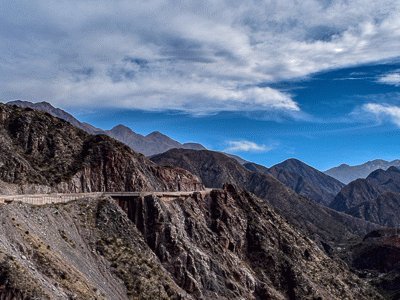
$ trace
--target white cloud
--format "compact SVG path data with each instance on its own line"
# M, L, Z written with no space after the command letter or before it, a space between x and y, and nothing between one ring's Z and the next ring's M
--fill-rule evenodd
M384 104L368 103L362 106L363 110L375 116L379 121L383 121L388 120L400 127L400 108L399 106Z
M380 83L397 86L400 86L400 73L396 73L396 72L394 73L389 73L384 75L380 77L379 77L377 81Z
M228 147L223 151L228 152L267 152L273 149L271 147L264 145L257 144L257 143L246 140L239 140L235 141L227 141Z
M2 2L0 13L0 97L7 99L47 100L61 107L125 107L149 110L175 109L195 114L223 111L269 111L300 112L299 104L284 92L265 86L277 81L305 76L318 71L393 58L399 56L400 40L400 2L395 0L370 1L362 0L343 0L321 1L317 0L243 1L222 0L173 2L157 0L153 1L77 1L17 1L7 0Z

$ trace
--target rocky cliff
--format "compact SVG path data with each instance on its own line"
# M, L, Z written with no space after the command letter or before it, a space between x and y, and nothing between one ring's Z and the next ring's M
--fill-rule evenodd
M86 199L71 203L36 207L25 204L14 203L0 206L0 221L2 225L0 231L0 299L141 299L182 299L186 293L177 286L172 277L164 268L145 242L140 233L124 213L113 201L106 199Z
M0 206L0 266L1 297L27 299L260 299L380 299L379 295L362 280L350 273L346 265L327 256L313 242L291 226L262 200L231 186L225 186L225 190L215 190L209 193L197 193L188 198L162 199L152 196L132 199L128 213L132 221L128 220L127 215L110 199L88 199L62 204L33 207L29 205L14 203Z
M17 193L57 191L66 192L117 191L156 190L195 190L203 188L199 179L183 169L159 167L141 155L134 152L123 144L103 135L92 136L64 121L42 112L6 105L0 105L0 141L2 145L0 152L0 177L2 193Z
M349 272L344 264L329 258L313 242L291 226L268 206L266 202L244 191L239 190L231 185L226 185L223 190L214 190L205 195L199 193L185 199L162 200L151 196L140 199L135 199L130 211L131 218L141 232L150 247L158 257L164 267L173 277L177 284L196 299L373 299L379 297L360 280Z

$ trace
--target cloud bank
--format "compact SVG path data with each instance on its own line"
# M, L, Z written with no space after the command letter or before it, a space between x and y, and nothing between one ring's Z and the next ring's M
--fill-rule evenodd
M223 151L228 152L267 152L273 149L272 148L265 145L258 144L254 142L246 140L239 140L235 141L227 141L228 147Z
M104 1L75 0L65 1L17 1L5 0L0 5L0 98L7 99L47 100L61 107L112 107L149 110L177 110L195 114L205 114L223 111L269 111L298 112L302 109L290 94L268 87L270 83L304 76L324 70L394 58L400 54L400 2L393 0L371 1L363 0L245 1L226 0L200 1Z
M385 84L397 86L400 86L400 73L396 72L392 73L389 73L384 75L380 77L379 77L377 81L380 83Z
M362 106L363 110L371 114L377 118L380 122L387 120L393 123L397 126L400 127L400 108L399 106L384 104L368 103Z

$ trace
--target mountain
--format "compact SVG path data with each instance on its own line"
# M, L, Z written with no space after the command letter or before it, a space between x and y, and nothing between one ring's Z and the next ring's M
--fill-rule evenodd
M26 108L0 104L0 139L2 147L0 149L0 187L1 193L22 193L55 191L66 192L117 191L156 190L192 190L201 189L202 185L198 178L182 169L164 168L157 166L142 155L134 152L125 145L105 135L91 135L63 120L54 117L46 113Z
M104 132L100 129L95 127L87 123L81 122L74 117L70 114L61 109L53 107L50 103L46 102L40 102L34 103L27 101L15 100L17 101L11 101L6 104L11 105L15 105L19 107L26 108L30 108L32 109L49 113L51 115L64 120L70 123L74 126L79 128L91 134L98 134Z
M196 175L200 178L206 187L218 188L222 187L225 183L230 183L249 191L268 202L275 210L310 237L327 244L345 243L353 239L358 239L360 235L364 235L378 226L336 211L320 205L311 200L299 195L285 186L271 175L258 172L253 172L247 169L235 160L221 153L206 150L202 151L198 151L179 149L173 149L161 154L157 155L151 158L155 162L161 166L171 166L183 168Z
M336 210L348 213L348 214L387 226L399 226L400 222L400 170L396 167L389 167L386 171L380 169L373 172L365 179L358 179L345 186L335 198L329 206Z
M318 203L328 206L337 194L342 188L344 184L333 178L319 171L296 159L289 159L268 169L268 172L284 184L292 189L297 193L306 197Z
M360 178L365 178L371 173L376 170L380 169L385 170L392 166L400 167L400 160L387 161L383 160L372 160L374 161L369 161L363 164L354 166L350 166L346 164L343 164L337 167L332 168L324 172L326 174L346 184L350 183L350 182Z
M147 156L149 156L161 153L173 148L180 148L198 150L203 150L206 148L201 145L196 143L188 143L182 144L159 132L153 132L145 136L138 134L134 132L129 128L123 125L118 125L110 130L106 130L106 134L122 142L130 147L136 151L141 153Z
M165 200L150 195L143 198L132 199L130 217L110 199L87 199L61 204L54 204L36 207L28 204L14 203L0 206L0 221L3 225L0 230L0 291L2 299L207 299L355 299L382 299L375 290L364 281L350 272L346 265L325 255L312 241L290 225L263 201L246 192L227 185L224 190L215 190L203 195L199 193L185 199L180 198Z
M34 103L27 101L22 101L18 100L6 103L9 105L14 105L25 108L29 108L40 111L46 112L53 116L62 119L83 130L90 134L105 134L129 146L136 152L149 156L156 154L161 153L173 148L180 148L198 150L205 150L206 148L200 144L196 143L186 143L182 144L157 131L153 132L146 136L141 135L134 132L129 128L123 125L118 125L111 129L105 131L83 122L78 121L75 117L61 109L53 107L49 102L42 102Z

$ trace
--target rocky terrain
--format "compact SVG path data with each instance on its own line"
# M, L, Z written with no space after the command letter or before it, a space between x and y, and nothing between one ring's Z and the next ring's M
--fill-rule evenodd
M363 164L354 166L350 166L346 164L343 164L337 167L332 168L324 172L326 174L346 184L347 184L357 179L361 179L366 178L369 174L378 169L387 170L390 166L400 167L400 160L387 161L378 159L376 160L369 161Z
M373 231L366 236L361 243L354 245L351 249L351 254L350 258L347 258L347 262L354 268L356 269L360 277L365 278L373 285L388 299L400 299L400 229L387 229L383 230Z
M70 192L115 191L160 190L196 190L202 188L200 180L185 170L174 168L165 168L157 166L142 155L134 152L126 146L104 135L92 136L64 121L42 112L6 105L0 104L0 139L2 146L0 150L0 182L1 193L26 193L55 191Z
M2 225L0 229L0 299L155 299L181 299L186 294L176 284L171 276L163 267L157 258L144 241L143 237L121 209L108 199L88 199L64 204L37 206L15 203L0 206L0 221Z
M134 199L129 212L131 219L110 199L90 199L36 207L25 204L14 203L0 206L0 233L1 297L12 299L221 299L380 299L379 295L367 284L349 271L345 264L328 257L309 239L292 227L263 201L228 184L224 190L215 190L203 196L199 193L185 199L181 198L165 200L150 196Z
M227 182L234 184L247 190L265 200L278 212L306 234L316 240L323 243L329 252L333 248L329 245L345 243L351 240L356 240L370 231L379 228L379 226L347 215L317 204L313 201L299 195L270 175L258 171L252 172L241 165L235 160L221 153L210 151L198 151L178 149L173 149L165 153L152 157L152 160L162 166L176 166L187 170L200 178L206 187L219 188Z
M380 169L373 172L365 179L359 179L352 182L343 188L333 201L330 206L336 210L345 212L352 215L384 225L391 226L399 226L400 222L400 209L399 205L400 201L400 169L395 167L391 167L385 171Z
M333 178L319 171L296 159L289 159L279 164L275 165L268 169L268 172L273 176L299 194L304 196L318 203L328 206L332 201L339 191L343 188L344 184Z

